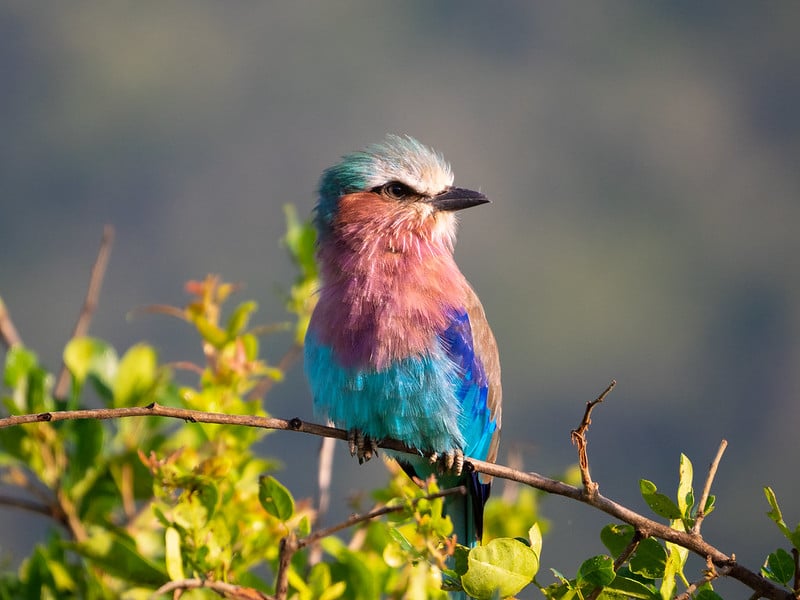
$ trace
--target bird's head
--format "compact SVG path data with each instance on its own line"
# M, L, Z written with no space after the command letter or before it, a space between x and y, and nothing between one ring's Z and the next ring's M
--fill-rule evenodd
M315 222L322 239L330 232L344 210L355 218L371 219L373 223L383 223L393 227L399 222L413 220L447 232L451 236L455 225L453 212L490 201L480 192L453 187L453 175L449 165L440 154L408 136L388 135L384 141L343 157L341 162L325 171L321 177Z

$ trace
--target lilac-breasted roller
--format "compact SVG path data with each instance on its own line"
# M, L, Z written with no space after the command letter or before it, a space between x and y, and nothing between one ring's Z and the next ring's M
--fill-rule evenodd
M340 163L326 170L321 177L315 223L318 231L317 254L321 276L320 294L306 335L305 364L316 414L351 432L351 452L363 461L376 451L375 441L391 437L426 453L436 453L445 467L439 478L441 487L464 484L468 495L446 497L445 512L451 517L458 542L472 547L481 540L483 511L491 481L475 473L461 473L464 456L494 462L497 453L501 420L501 382L497 347L479 300L453 258L457 211L488 202L482 193L454 187L452 171L441 155L411 138L390 135L381 143L345 156ZM394 454L407 473L424 478L438 469L428 458Z

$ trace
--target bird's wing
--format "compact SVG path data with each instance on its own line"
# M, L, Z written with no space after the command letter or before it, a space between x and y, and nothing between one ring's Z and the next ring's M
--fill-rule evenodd
M461 404L460 429L465 440L464 456L494 462L497 455L501 422L501 400L500 367L496 342L486 320L485 313L475 293L470 289L464 309L453 313L449 327L440 336L442 344L450 359L458 365L461 375L460 385L456 395ZM481 541L483 526L483 508L489 496L492 478L473 472L462 476L462 483L467 486L468 492L466 496L451 497L445 500L445 512L450 516L460 543L472 546Z
M467 444L464 450L465 456L492 462L496 460L501 422L501 405L502 393L500 381L500 367L496 342L487 322L483 309L475 293L471 289L463 310L454 313L450 325L441 336L444 347L450 359L457 364L462 374L461 384L457 396L461 403L462 413L460 428Z

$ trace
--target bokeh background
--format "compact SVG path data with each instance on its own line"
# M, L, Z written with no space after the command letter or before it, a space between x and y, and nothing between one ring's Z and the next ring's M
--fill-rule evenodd
M259 300L261 323L286 319L282 294L294 273L280 243L286 202L309 214L319 173L342 155L393 132L410 134L441 151L452 162L459 186L480 188L495 202L464 213L456 257L483 299L501 348L505 394L504 447L520 450L526 468L555 475L576 461L569 437L585 406L615 377L620 384L596 414L589 434L592 469L603 493L643 511L637 480L644 476L671 493L676 484L679 453L690 456L700 480L722 437L730 443L716 479L717 511L703 526L709 541L754 568L783 540L767 519L762 485L773 485L791 526L800 520L800 479L797 465L800 381L800 11L799 3L483 2L106 3L4 2L0 6L0 291L25 342L55 369L79 309L104 223L114 224L118 234L92 333L123 349L142 339L157 345L163 360L201 359L199 347L186 325L157 316L127 317L132 308L151 303L183 303L182 282L212 272L247 285L243 296ZM562 498L546 498L542 509L553 525L545 544L542 564L571 574L581 559L604 551L597 536L607 517ZM263 443L264 452L284 460L283 478L298 495L313 495L317 440L275 433ZM47 523L0 506L0 553L14 566L45 533ZM380 463L359 468L340 447L335 460L337 510L344 515L347 496L384 480ZM275 416L312 418L309 395L298 366L266 401ZM267 342L267 354L276 361L291 341L278 335Z

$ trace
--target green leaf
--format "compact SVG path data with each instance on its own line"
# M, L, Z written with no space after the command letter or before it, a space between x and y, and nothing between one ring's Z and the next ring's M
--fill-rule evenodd
M687 519L691 517L691 513L694 503L694 499L692 486L693 478L693 467L689 458L681 452L679 467L679 483L677 495L678 507L683 517Z
M796 548L800 551L800 525L798 525L794 531L791 531L784 521L782 513L779 507L775 493L770 487L765 487L764 492L771 509L767 514L771 520L773 520L784 535L792 544Z
M181 539L180 534L176 528L172 527L168 527L165 532L165 559L167 572L171 580L176 581L185 579L183 564L181 553Z
M289 490L275 478L271 476L261 476L259 479L259 499L266 512L284 522L288 520L293 516L295 508L294 500Z
M230 316L227 322L226 330L229 336L235 336L243 333L247 326L251 315L257 310L258 306L255 301L249 301L239 304Z
M191 319L203 339L211 344L216 348L220 348L229 341L229 336L223 329L209 321L206 317L199 315Z
M497 596L504 598L515 595L531 582L539 567L538 557L530 547L512 538L496 538L484 546L478 546L470 550L468 557L468 571L462 578L463 589L473 597L482 600L489 600Z
M653 590L645 584L637 580L622 576L618 574L610 584L606 585L597 600L609 600L619 598L629 598L650 600L656 597Z
M86 470L94 466L99 462L98 457L102 451L104 442L105 430L101 422L97 420L89 419L73 421L72 425L75 436L76 444L75 452L72 456L70 467L74 463L76 467L82 470Z
M83 556L93 561L96 565L109 573L126 581L155 586L160 586L168 580L168 575L158 564L144 557L138 550L132 540L119 534L96 526L90 531L88 539L84 542L69 544L74 550Z
M315 256L315 250L316 230L310 221L301 222L293 205L288 204L283 207L286 218L286 233L283 240L294 262L300 269L303 277L316 277L317 271Z
M701 589L698 593L694 595L694 600L723 600L723 598L711 589Z
M31 371L38 366L38 359L35 353L21 346L17 345L10 348L7 353L5 362L4 381L5 385L10 388L15 388L23 382Z
M113 385L113 393L115 406L122 407L135 405L155 386L157 378L157 359L155 351L152 347L142 344L137 344L130 348L121 359Z
M311 531L311 524L308 515L304 515L300 520L298 525L297 532L298 536L305 537L309 535Z
M528 538L530 542L530 547L535 553L537 557L541 558L542 540L542 534L538 522L529 529L528 534Z
M671 542L667 542L666 546L668 554L661 585L659 590L662 600L671 600L675 594L676 583L675 580L677 575L682 574L684 565L688 557L688 550Z
M610 524L601 529L600 538L605 547L609 550L613 558L618 558L631 542L634 536L635 531L632 525L625 524Z
M774 552L769 554L765 563L761 570L762 575L782 585L786 585L791 581L794 576L795 567L793 558L789 553L782 549L778 549Z
M118 362L116 353L110 345L103 341L89 337L74 338L68 342L63 353L63 362L72 375L79 386L83 385L87 377L91 374L107 386L111 385L117 370Z
M668 519L680 519L682 515L678 507L668 496L657 492L657 488L654 483L644 479L640 479L640 491L645 501L651 509L658 515Z
M609 584L614 580L615 576L613 561L610 556L604 555L600 555L588 559L581 564L577 574L577 579L579 584L585 583L595 587L604 587Z
M667 553L664 547L656 540L652 538L645 538L638 545L635 552L630 561L630 570L635 573L651 579L657 579L663 577L667 561Z

